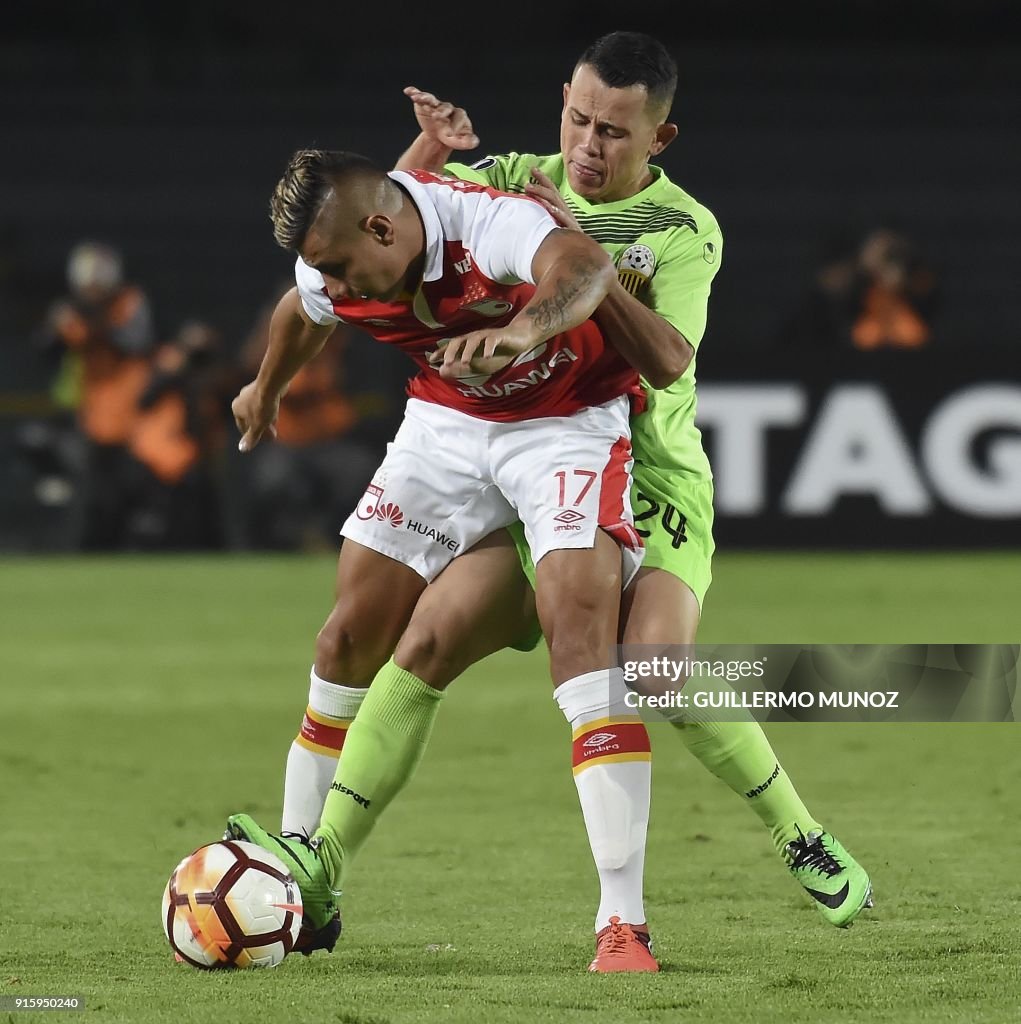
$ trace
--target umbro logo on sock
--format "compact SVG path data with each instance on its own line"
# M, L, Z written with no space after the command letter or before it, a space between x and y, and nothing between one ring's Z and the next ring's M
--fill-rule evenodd
M598 747L604 746L608 744L617 737L615 733L603 732L598 732L585 740L582 745L587 748Z

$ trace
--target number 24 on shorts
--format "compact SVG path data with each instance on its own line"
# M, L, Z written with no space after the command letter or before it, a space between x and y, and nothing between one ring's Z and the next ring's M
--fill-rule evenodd
M676 549L688 539L686 535L686 519L672 504L660 502L638 491L636 495L637 502L645 504L649 507L635 516L636 531L642 538L647 538L652 534L652 529L644 529L639 525L659 515L662 508L660 523L663 529L671 538L672 547Z

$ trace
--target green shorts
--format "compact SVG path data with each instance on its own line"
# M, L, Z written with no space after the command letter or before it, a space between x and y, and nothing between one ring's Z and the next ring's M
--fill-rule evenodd
M711 562L715 547L712 533L714 488L712 480L692 481L668 470L636 463L633 470L632 503L637 531L642 536L646 549L642 567L662 569L677 577L692 590L701 608L712 579Z
M636 463L633 469L632 504L637 532L642 536L646 551L642 566L664 570L677 577L692 590L701 608L712 579L711 562L715 547L712 533L714 492L712 480L692 481L668 470ZM507 528L515 544L522 567L531 585L535 587L535 569L521 522L516 522ZM527 635L513 645L514 649L525 651L534 649L543 637L537 621Z

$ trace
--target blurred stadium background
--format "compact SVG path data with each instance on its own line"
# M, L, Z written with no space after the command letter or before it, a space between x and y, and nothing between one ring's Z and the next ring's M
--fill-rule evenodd
M313 7L208 2L159 5L37 3L6 11L0 45L0 587L0 816L10 833L42 839L0 851L0 995L83 992L107 1020L233 1020L253 991L270 1014L316 1016L326 992L342 1022L589 1020L609 995L636 1021L1007 1021L1017 1015L1016 892L1004 886L1004 854L1021 840L1013 799L1021 780L1014 726L780 726L769 732L794 777L877 874L877 913L847 936L822 932L775 865L753 821L709 778L659 736L648 886L667 968L658 987L636 978L597 987L574 975L588 952L590 870L571 783L561 720L547 697L543 656L499 655L460 684L421 773L360 864L342 962L317 957L260 979L200 979L171 970L155 916L168 872L239 806L273 817L285 750L297 725L314 632L330 604L337 528L400 415L406 365L366 339L346 334L293 411L292 459L257 465L239 459L228 403L260 352L266 309L290 274L291 258L272 244L266 200L291 151L314 143L393 161L416 131L402 87L414 83L468 108L486 152L554 150L562 84L583 46L605 31L627 27L658 33L677 55L681 74L673 117L682 133L661 161L671 177L718 214L727 247L699 357L700 418L717 477L717 557L702 636L708 642L806 643L1017 642L1021 617L1021 367L1016 350L1021 271L1021 47L1003 2L849 3L562 4L532 9ZM81 366L55 336L75 252L79 275L101 277L119 258L139 368L126 392L153 429L116 440L120 455L91 474L82 424ZM885 271L901 283L898 339L876 341L859 303ZM189 425L191 446L159 444L168 422ZM509 756L527 758L527 772L507 772Z
M1014 544L1021 501L1015 335L1021 312L1018 272L1021 63L1003 3L829 4L825 32L806 3L788 2L773 10L736 0L687 9L652 3L623 15L615 4L557 5L537 15L507 14L491 30L475 20L408 12L386 18L347 7L290 28L276 7L212 2L149 6L37 4L10 12L0 44L4 162L0 209L0 465L9 484L0 496L0 549L73 550L82 545L83 456L74 449L75 368L52 338L53 306L68 297L67 260L78 242L98 240L120 252L123 276L149 299L152 346L180 340L185 326L205 325L217 372L205 365L185 382L202 409L192 422L210 526L176 533L157 523L167 495L139 497L137 479L117 482L137 508L101 546L295 547L325 534L289 523L275 535L250 523L252 486L264 515L300 516L329 500L335 520L349 494L327 494L315 467L270 466L253 485L251 465L237 460L226 406L257 352L261 317L290 272L291 260L271 241L266 198L293 149L311 144L359 150L383 162L393 161L417 130L401 87L412 82L467 107L488 153L555 149L561 85L587 41L625 23L660 33L680 60L680 82L673 115L682 132L662 161L671 176L718 214L727 246L699 359L701 417L718 476L719 546L771 544L965 546ZM348 336L332 377L348 405L312 417L311 434L347 439L354 489L400 416L405 365L382 347ZM886 344L858 322L866 275L899 266L907 280L901 336ZM277 480L288 471L301 481L303 506L283 509ZM171 478L158 437L135 460Z

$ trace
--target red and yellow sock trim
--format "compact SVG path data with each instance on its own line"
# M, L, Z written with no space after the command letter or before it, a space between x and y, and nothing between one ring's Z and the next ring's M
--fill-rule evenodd
M587 723L573 732L572 758L573 772L577 774L593 764L651 761L651 743L645 726L640 718L630 716L626 717L610 717Z
M353 720L332 718L314 711L307 706L300 730L295 740L297 744L312 752L335 758L339 757L344 744L348 728Z

